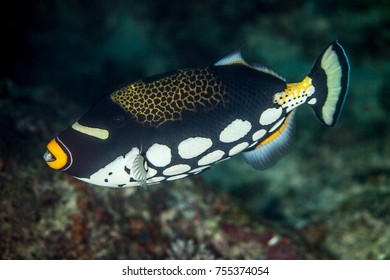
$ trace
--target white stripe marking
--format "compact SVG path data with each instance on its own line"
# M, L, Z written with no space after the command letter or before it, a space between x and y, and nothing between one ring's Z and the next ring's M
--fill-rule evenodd
M72 125L72 127L73 129L81 133L97 138L104 140L105 140L109 137L109 133L108 130L103 129L99 128L95 128L82 125L80 123L76 122Z

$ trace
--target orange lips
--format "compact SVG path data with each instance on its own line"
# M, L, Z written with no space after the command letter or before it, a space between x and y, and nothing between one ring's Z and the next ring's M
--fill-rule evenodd
M57 170L62 169L66 165L68 161L68 157L67 155L57 142L56 139L52 139L47 146L48 153L47 151L44 156L47 164L52 168Z

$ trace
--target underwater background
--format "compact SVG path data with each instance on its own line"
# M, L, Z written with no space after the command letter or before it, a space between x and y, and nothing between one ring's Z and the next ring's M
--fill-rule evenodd
M388 0L348 0L344 1L274 0L130 1L108 0L101 1L53 0L15 1L0 10L1 53L0 72L0 259L390 259L390 87L388 79L390 75L390 4ZM50 169L42 158L47 142L75 121L103 96L138 79L177 68L211 65L227 54L243 46L243 55L248 61L268 64L292 82L299 81L309 72L313 62L323 49L336 38L343 45L351 64L350 90L341 117L334 128L327 128L318 121L308 106L297 110L295 142L290 153L267 171L258 171L252 168L239 156L218 165L200 176L152 186L145 190L141 188L111 189L92 186Z

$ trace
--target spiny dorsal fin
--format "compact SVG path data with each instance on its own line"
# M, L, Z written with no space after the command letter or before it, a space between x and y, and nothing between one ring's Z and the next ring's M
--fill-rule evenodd
M214 64L214 66L219 66L228 65L239 64L247 66L264 73L266 73L278 78L284 81L286 81L286 79L279 73L270 67L262 64L256 63L249 65L243 58L241 52L241 48L224 57Z
M239 49L224 57L214 64L214 66L221 66L226 65L239 64L248 65L243 58L241 54L241 49Z

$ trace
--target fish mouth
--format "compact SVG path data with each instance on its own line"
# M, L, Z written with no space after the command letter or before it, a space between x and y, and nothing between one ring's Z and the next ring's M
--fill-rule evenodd
M70 167L70 166L72 162L71 158L72 158L66 147L58 138L56 138L52 139L47 146L47 149L43 156L43 158L49 166L50 167L56 170L64 170Z
M55 156L48 150L47 149L43 156L43 158L47 163L52 162L56 160Z

